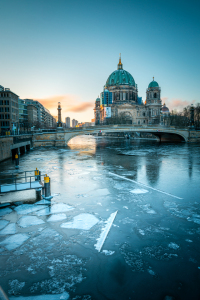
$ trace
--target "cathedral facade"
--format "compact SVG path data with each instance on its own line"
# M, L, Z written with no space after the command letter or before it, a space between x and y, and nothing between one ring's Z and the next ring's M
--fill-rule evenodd
M154 79L150 82L146 91L146 100L143 104L142 98L138 97L138 92L137 85L132 75L128 72L124 70L121 61L121 56L116 70L110 74L108 78L104 87L104 91L100 94L100 98L98 97L95 102L94 114L95 116L95 124L133 124L137 125L158 124L160 123L160 115L162 106L161 95L161 90L158 84Z

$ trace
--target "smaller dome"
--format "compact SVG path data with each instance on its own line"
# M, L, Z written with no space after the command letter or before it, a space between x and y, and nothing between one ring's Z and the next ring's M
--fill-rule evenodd
M153 76L153 81L149 83L148 88L155 87L159 87L158 83L155 81L154 82L154 78Z
M96 102L99 101L100 101L100 100L99 96L96 100Z
M169 110L167 106L166 108L165 102L162 108L162 112L165 113L169 113Z

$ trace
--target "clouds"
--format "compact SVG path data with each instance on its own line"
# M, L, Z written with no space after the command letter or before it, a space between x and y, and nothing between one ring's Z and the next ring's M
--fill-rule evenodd
M61 102L62 111L65 112L73 112L77 113L81 112L85 112L85 111L94 107L94 102L92 101L84 102L80 102L80 97L76 95L64 94L66 95L59 95L45 98L41 99L34 99L37 100L45 106L46 108L55 113L57 109L58 103L59 102Z
M197 103L196 102L196 100L191 101L178 99L168 99L167 97L163 97L162 100L163 104L165 103L167 107L168 107L170 111L173 110L182 111L184 108L185 107L189 105Z

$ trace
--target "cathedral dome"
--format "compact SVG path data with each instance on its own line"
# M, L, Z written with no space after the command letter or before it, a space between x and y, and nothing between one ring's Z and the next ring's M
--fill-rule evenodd
M154 82L154 78L153 76L153 81L149 83L148 88L155 87L159 87L158 83L155 81Z
M136 86L134 79L130 73L124 70L123 71L123 66L121 62L121 56L119 60L118 68L117 70L111 73L106 82L106 87L122 85Z

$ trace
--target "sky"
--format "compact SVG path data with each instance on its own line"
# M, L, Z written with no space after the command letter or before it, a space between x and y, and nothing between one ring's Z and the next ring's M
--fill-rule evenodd
M187 1L171 0L125 0L121 1L115 0L106 1L80 0L0 0L1 13L0 22L0 85L10 89L22 99L37 99L55 115L57 115L57 103L61 101L62 111L62 120L68 116L81 122L90 121L94 116L94 102L102 91L108 77L117 67L120 52L122 58L123 68L132 75L138 87L138 94L145 102L146 96L146 89L154 76L161 89L161 97L170 109L182 110L186 106L192 103L199 103L200 87L200 0Z

